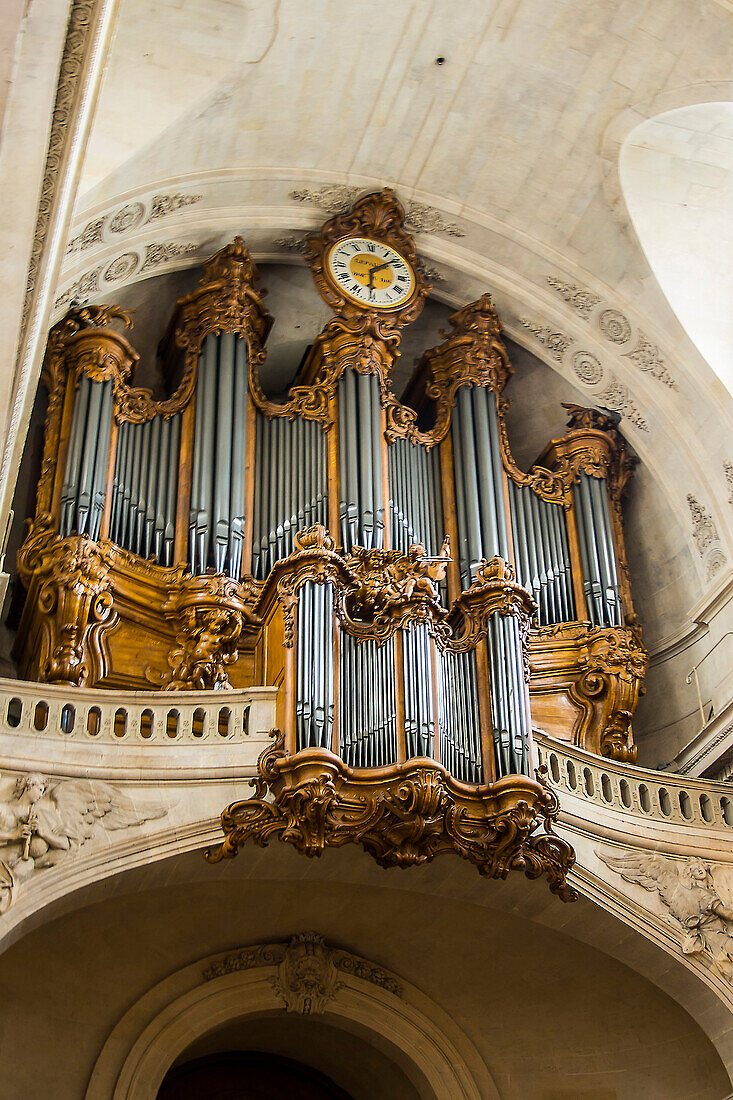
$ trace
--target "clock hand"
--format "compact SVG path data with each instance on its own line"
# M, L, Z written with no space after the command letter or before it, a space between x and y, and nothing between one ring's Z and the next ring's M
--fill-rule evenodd
M379 265L375 266L370 269L370 277L374 275L375 273L384 269L384 268L391 267L391 261L387 261Z

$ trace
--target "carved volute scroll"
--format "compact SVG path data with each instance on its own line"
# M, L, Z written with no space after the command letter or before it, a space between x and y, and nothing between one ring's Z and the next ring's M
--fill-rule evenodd
M25 545L26 570L30 566L34 582L35 616L40 627L40 645L37 657L40 680L48 682L82 686L99 678L104 672L105 658L102 642L102 632L111 628L117 619L111 593L110 560L104 546L83 536L74 536L64 539L41 527Z
M319 856L328 848L356 842L383 867L407 867L429 863L438 855L452 853L470 861L485 878L506 878L511 870L519 870L532 880L546 874L551 891L565 901L575 900L576 893L566 882L575 857L570 845L552 832L560 808L556 797L545 784L522 776L511 776L480 788L471 788L454 780L440 765L430 767L418 762L394 766L388 775L371 776L351 769L327 750L309 749L290 756L285 752L283 734L273 730L274 742L259 758L254 797L231 804L220 816L225 840L204 854L211 864L234 856L249 839L264 847L272 836L287 842L309 857Z

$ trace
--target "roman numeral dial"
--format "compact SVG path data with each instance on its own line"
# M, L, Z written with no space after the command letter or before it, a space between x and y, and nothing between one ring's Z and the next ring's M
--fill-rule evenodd
M365 238L352 237L336 242L327 256L326 270L342 295L358 304L370 308L384 310L394 310L403 306L413 295L416 285L415 275L410 265L395 249L378 241Z

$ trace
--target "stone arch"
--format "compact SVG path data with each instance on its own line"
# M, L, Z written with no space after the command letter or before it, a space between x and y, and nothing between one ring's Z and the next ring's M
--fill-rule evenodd
M273 943L204 958L174 973L149 991L128 1010L111 1033L98 1058L86 1094L86 1100L155 1100L166 1072L198 1038L230 1022L288 1010L323 1016L328 1021L378 1038L383 1045L387 1036L396 1062L410 1080L419 1085L425 1100L440 1100L448 1095L456 1100L499 1100L499 1094L489 1071L470 1040L440 1007L403 980L348 952L332 949L312 932L293 937L291 944ZM307 987L294 970L287 971L303 940L317 951L318 980L327 991L316 1005L303 992Z

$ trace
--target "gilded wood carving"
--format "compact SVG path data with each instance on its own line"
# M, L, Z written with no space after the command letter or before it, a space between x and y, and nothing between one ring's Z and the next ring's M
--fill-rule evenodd
M532 879L546 875L552 892L565 901L575 900L576 894L566 881L575 858L571 847L551 830L560 810L557 798L546 784L516 775L476 789L457 782L441 766L428 767L418 764L397 765L377 777L366 770L356 771L325 750L305 750L291 757L285 752L283 734L273 731L274 743L260 756L254 797L231 804L222 814L223 843L205 853L210 864L233 857L249 839L264 847L272 836L288 842L306 856L319 856L328 848L357 842L383 867L407 867L431 862L437 855L453 853L471 862L483 877L506 878L511 870L519 870Z

